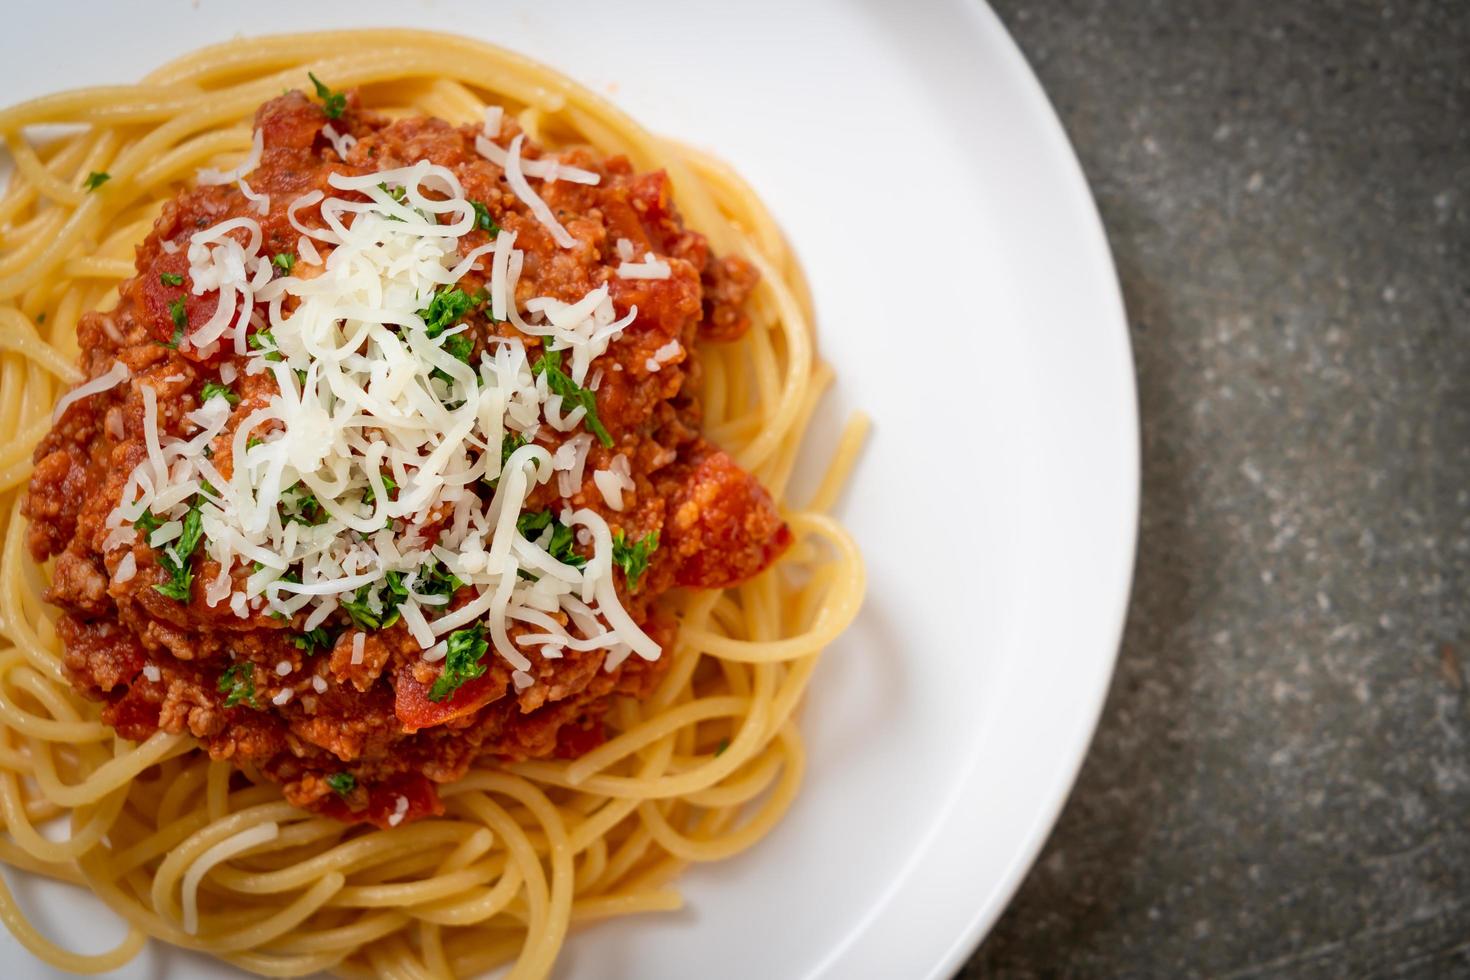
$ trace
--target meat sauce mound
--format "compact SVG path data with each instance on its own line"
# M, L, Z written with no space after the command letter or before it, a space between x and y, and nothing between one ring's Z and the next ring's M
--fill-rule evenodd
M590 507L631 541L657 531L660 543L634 590L618 575L619 596L633 619L666 648L675 627L658 598L674 587L723 588L762 572L792 540L768 493L725 453L701 438L696 341L729 341L749 326L741 307L757 276L742 259L714 255L703 236L682 226L664 172L634 173L627 159L576 147L559 151L561 161L599 173L598 185L538 181L538 191L577 242L561 249L510 189L501 169L474 151L475 129L424 116L390 121L362 110L354 93L333 128L356 138L343 158L325 135L323 109L295 91L261 106L256 116L264 153L248 179L255 193L269 195L269 213L261 216L234 185L189 188L170 201L136 253L136 277L123 283L115 309L85 314L78 326L82 370L94 378L120 359L132 372L129 382L71 405L39 445L24 507L32 556L55 562L47 600L59 607L66 676L80 693L102 703L102 719L130 741L161 731L193 735L214 759L231 761L248 779L278 782L291 803L345 820L389 826L443 811L435 786L458 779L474 761L578 756L604 741L603 716L615 696L647 697L668 664L634 657L607 671L600 650L547 659L526 647L535 683L517 692L504 659L489 651L484 674L437 703L426 696L442 665L427 663L402 623L366 634L359 659L352 656L354 631L344 621L330 650L298 647L299 623L207 603L202 585L220 572L202 552L194 557L193 589L182 603L154 589L169 576L145 537L106 549L107 521L133 468L145 457L142 385L156 391L160 432L184 436L207 382L219 382L224 368L244 407L271 394L270 374L247 375L243 356L172 349L179 298L191 331L215 312L217 293L194 296L188 287L188 236L237 215L260 222L264 254L295 255L298 239L286 209L311 190L343 196L328 185L328 175L369 173L426 160L450 168L501 229L514 230L525 258L517 300L548 295L572 303L605 282L620 317L636 305L638 317L597 362L596 410L615 445L593 444L581 489L564 502L554 481L536 488L525 508ZM673 274L660 280L617 278L619 239L667 260ZM608 509L591 476L625 454L635 483L620 512ZM478 351L516 330L481 313L467 318ZM213 450L215 465L229 475L229 437L241 413L239 406ZM462 252L488 242L491 229L467 235ZM538 441L553 451L561 435L543 425ZM468 292L485 284L473 271L460 284ZM466 603L474 591L462 587L452 604ZM667 361L668 343L677 338L682 351ZM129 553L135 573L117 574ZM528 143L523 155L534 160L542 150ZM507 117L501 143L517 132Z

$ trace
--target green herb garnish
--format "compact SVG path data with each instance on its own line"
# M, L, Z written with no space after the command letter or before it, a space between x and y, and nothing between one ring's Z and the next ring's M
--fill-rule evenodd
M281 494L281 506L286 509L283 513L284 519L310 526L319 525L326 517L325 513L314 493L297 483Z
M171 349L178 349L183 340L188 321L184 297L180 296L169 304L169 315L174 326L174 330L171 340L163 345Z
M468 363L473 351L474 344L472 339L464 332L448 336L442 344L442 349L462 362Z
M379 472L380 477L386 493L390 495L389 499L391 499L391 493L399 487L389 474ZM362 503L369 505L373 505L376 500L376 492L370 482L362 495Z
M325 781L332 790L340 796L346 796L356 788L356 779L351 773L339 772L326 777Z
M165 547L159 557L159 563L170 576L168 583L154 585L154 590L169 598L185 603L189 602L192 577L191 559L202 538L202 526L199 500L196 496L193 504L183 519L181 535L173 543Z
M330 649L334 644L335 638L324 626L318 626L311 630L302 632L293 637L293 645L311 655L320 650Z
M475 227L485 231L493 238L502 229L490 214L486 205L480 201L470 200L475 214Z
M275 254L272 260L272 264L287 273L290 273L294 267L296 260L295 254L290 252L282 252Z
M640 577L646 571L651 554L657 549L659 542L659 535L658 531L651 532L632 545L626 543L623 530L619 529L613 535L613 545L612 554L613 562L622 568L630 592L636 591Z
M238 404L239 396L228 386L217 382L209 381L202 388L201 401L206 402L215 397L223 397L231 405Z
M222 673L217 684L218 692L226 695L224 707L231 708L243 703L252 708L259 708L255 701L255 685L253 675L253 665L248 662L240 662L233 665Z
M133 523L134 528L141 533L147 538L164 522L152 513L150 509L145 509L142 513Z
M483 627L478 623L468 629L452 632L448 638L444 671L428 691L429 700L440 703L451 696L465 683L486 673L486 667L480 660L489 648L483 634Z
M167 286L176 287L183 286L184 278L181 274L164 272L160 274L159 278L161 283Z
M374 582L362 586L355 592L353 598L339 600L339 606L349 617L355 626L364 631L374 631L391 627L399 621L400 614L395 604L391 609L381 597L375 596ZM392 576L399 573L390 573L385 577L389 582L389 592L393 592L395 588ZM402 591L401 574L396 588ZM375 598L378 609L374 609ZM402 593L406 598L406 589Z
M431 338L437 337L445 330L457 323L474 305L473 299L461 289L455 287L437 291L428 306L418 314L424 320L426 335Z
M595 393L579 385L561 370L561 352L549 350L544 345L542 353L532 368L533 375L545 375L551 392L563 396L564 404L573 407L580 406L585 409L584 423L605 447L613 447L614 441L601 423L597 414Z
M545 547L549 554L556 560L568 565L579 568L585 564L587 558L573 550L574 536L572 529L556 520L549 510L537 512L524 512L517 518L517 531L529 540L538 540L546 529L550 528L550 537Z
M101 187L104 183L111 179L111 175L106 172L101 172L93 171L89 173L84 182L85 189L89 192L94 191Z
M323 112L330 119L340 118L346 109L346 94L332 91L312 73L308 71L308 76L314 85L316 94L323 102Z
M279 361L283 359L270 330L259 330L250 335L248 339L249 346L253 349L264 351L264 359L268 361Z

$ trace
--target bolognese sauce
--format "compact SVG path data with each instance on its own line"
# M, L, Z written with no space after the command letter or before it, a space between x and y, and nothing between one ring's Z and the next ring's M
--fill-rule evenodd
M487 363L509 343L551 381L561 407L581 403L580 426L535 425L485 452L498 458L521 443L557 453L576 441L579 466L529 487L515 528L576 568L593 558L593 542L556 516L570 510L597 514L614 536L616 599L638 629L667 651L677 627L658 600L673 587L724 588L762 572L788 547L792 536L760 483L701 435L696 342L734 340L749 326L741 308L757 277L744 260L714 254L704 236L683 226L664 173L635 173L628 160L577 147L544 154L505 116L487 156L483 130L422 116L392 120L366 112L352 93L328 109L295 91L262 105L256 116L259 157L246 179L193 186L166 203L112 309L85 314L77 327L83 373L95 380L114 370L124 381L66 404L39 448L23 512L30 520L28 546L37 560L54 560L48 600L59 607L66 675L125 739L186 732L251 778L278 782L293 805L385 827L443 811L434 786L455 780L475 761L578 756L603 741L602 717L616 696L646 697L667 667L668 657L621 656L587 643L523 645L530 620L511 623L507 634L530 667L518 670L482 632L456 631L438 658L428 657L421 633L393 604L397 597L422 594L423 608L449 618L481 597L435 558L411 579L374 583L370 603L344 592L325 615L319 605L285 613L245 587L262 569L246 547L228 568L196 544L209 534L195 509L181 520L115 518L160 436L190 439L206 407L219 414L220 430L196 449L226 481L235 473L235 454L257 443L234 436L264 406L283 396L278 372L251 366L273 354L266 301L239 313L251 340L245 353L226 343L191 345L187 338L220 314L220 291L199 287L196 235L245 218L270 266L255 279L294 280L306 291L331 252L302 232L327 222L312 208L328 196L364 203L382 196L342 187L342 181L428 162L451 173L475 208L474 228L457 240L460 255L482 254L423 311L458 338L455 356L470 365ZM563 352L495 311L489 245L513 232L520 274L508 303L521 308L539 296L571 307L601 289L621 324L581 385L559 372ZM390 548L409 537L427 552L454 535L458 513L446 504L383 527ZM553 223L518 188L502 144L514 140L523 161L546 163L537 196ZM299 490L273 519L307 535L328 505ZM409 493L407 480L382 479L360 494L363 514L374 496ZM477 504L493 512L495 480L474 483ZM546 614L570 635L573 617L558 609ZM556 179L556 166L595 176L595 180Z

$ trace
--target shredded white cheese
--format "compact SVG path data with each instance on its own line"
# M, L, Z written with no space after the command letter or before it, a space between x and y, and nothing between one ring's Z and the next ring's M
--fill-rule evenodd
M286 206L309 276L274 276L257 221L237 216L190 236L190 286L197 295L218 291L217 309L184 340L204 352L226 343L247 356L245 374L269 377L275 393L239 406L214 397L189 416L185 435L159 431L157 393L142 386L146 457L129 476L108 522L112 536L149 509L163 523L153 536L160 546L177 540L190 509L199 508L203 549L222 571L201 584L208 604L224 604L241 619L259 611L287 617L309 631L343 608L384 621L397 612L431 663L444 657L450 633L482 623L496 653L517 671L531 668L518 646L541 647L547 657L566 649L605 650L609 670L632 652L653 660L661 652L622 609L614 587L610 529L594 511L563 508L560 517L594 553L580 569L549 554L550 529L528 540L516 527L530 493L551 480L563 498L579 493L593 437L585 428L585 409L563 405L518 339L493 339L468 364L445 347L461 324L431 335L423 312L473 268L488 269L492 313L566 352L563 369L579 384L638 312L618 317L605 284L574 303L538 296L519 306L515 288L524 259L510 231L475 249L462 242L475 226L475 211L452 170L424 162L365 175L331 174L329 186L351 198L313 191ZM474 593L454 611L419 581L435 561ZM624 457L593 477L613 510L633 486ZM529 611L567 613L570 628L549 617L543 633L511 640L509 624ZM521 136L506 154L507 178L533 211L520 161ZM232 470L227 479L205 451L228 434ZM448 515L441 537L430 543L414 530ZM366 635L360 627L352 639L352 664L363 663ZM554 451L535 440L547 430L568 432ZM502 447L509 438L523 443L501 469ZM391 575L410 598L386 588ZM300 520L305 499L315 510Z
M225 171L209 168L199 170L196 176L198 183L205 185L222 185L236 182L242 177L254 171L259 165L263 151L263 135L258 129L253 132L251 149L241 164L231 170Z
M682 352L682 347L676 338L668 342L656 350L653 356L645 360L645 368L651 372L658 372L664 364L672 360Z
M526 179L520 153L524 138L524 134L519 134L512 141L503 165L507 181L513 192L531 211L533 215L550 233L554 241L563 248L572 248L577 242L556 218L544 201L530 186ZM484 152L477 140L477 148Z
M120 559L112 576L114 583L122 584L132 580L136 573L136 559L134 553L129 551Z
M52 417L53 425L58 422L68 407L80 400L109 390L130 376L127 366L120 361L115 361L108 371L76 387L60 398L53 410Z
M619 278L631 280L661 280L670 278L671 268L667 262L656 258L652 253L645 253L644 262L621 261L616 272Z
M593 473L594 482L608 507L615 511L621 512L624 508L623 492L634 489L635 484L632 478L629 463L625 455L619 454L614 459L607 470L599 470Z

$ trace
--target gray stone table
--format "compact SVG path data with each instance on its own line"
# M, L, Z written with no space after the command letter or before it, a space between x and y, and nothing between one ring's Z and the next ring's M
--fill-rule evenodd
M961 977L1470 977L1470 219L1470 3L1412 3L997 0L997 10L1032 63L1074 141L1106 223L1129 310L1143 416L1143 510L1135 592L1117 673L1092 751L1055 833L1015 900Z

